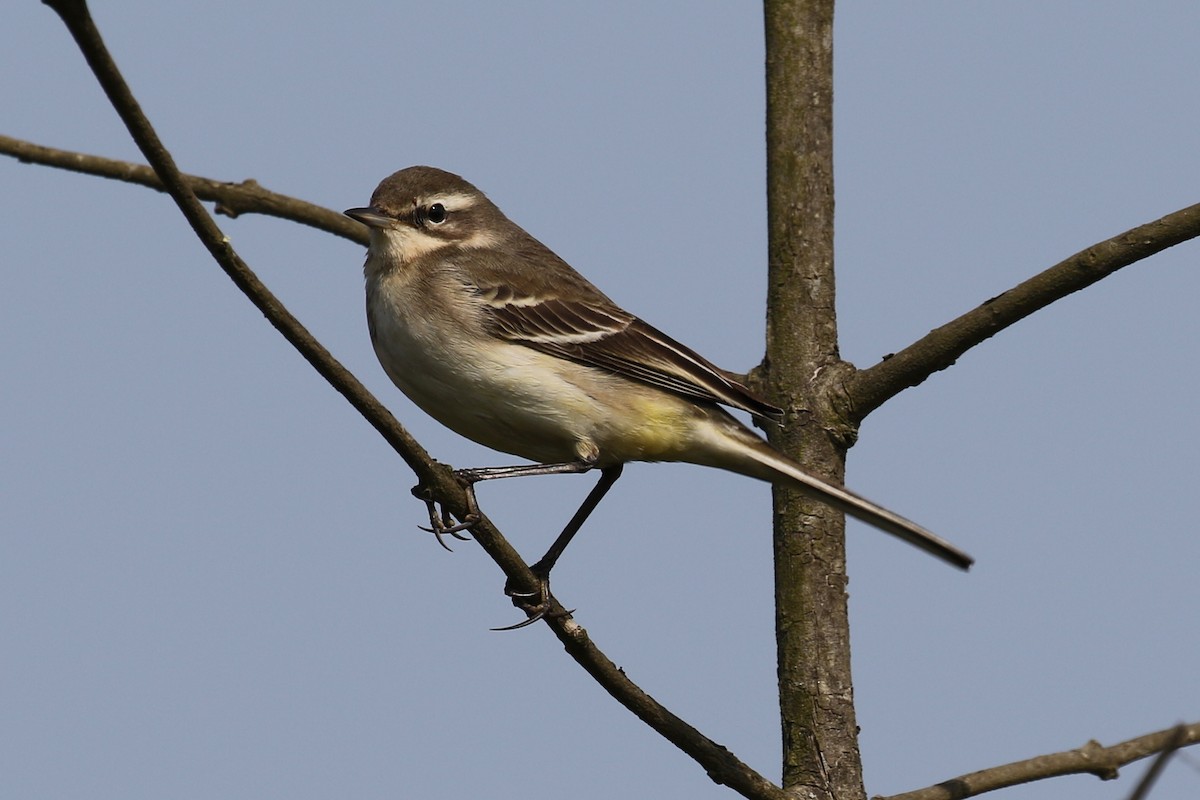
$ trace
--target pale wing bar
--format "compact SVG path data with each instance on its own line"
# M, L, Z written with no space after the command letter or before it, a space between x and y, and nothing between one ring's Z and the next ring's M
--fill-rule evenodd
M506 298L490 305L493 332L499 336L546 353L596 367L689 397L739 408L758 416L777 421L782 420L782 410L764 401L695 352L637 318L615 307L605 307L558 298L544 298L539 302L529 302L513 297L512 292L496 292L493 296Z

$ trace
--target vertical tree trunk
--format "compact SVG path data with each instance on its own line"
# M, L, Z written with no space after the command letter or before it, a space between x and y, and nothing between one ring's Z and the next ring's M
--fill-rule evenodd
M833 271L832 68L833 0L766 0L767 164L769 231L769 281L766 377L774 397L789 410L787 428L771 435L774 443L813 471L843 481L845 450L855 433L821 388L836 385L836 376L849 367L838 360ZM776 626L783 749L783 786L801 796L855 800L864 797L851 682L843 516L788 489L774 493L775 527Z

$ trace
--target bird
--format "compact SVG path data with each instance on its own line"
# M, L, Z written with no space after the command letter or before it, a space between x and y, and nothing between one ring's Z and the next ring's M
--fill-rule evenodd
M364 271L369 336L381 366L396 387L438 422L476 443L528 460L532 465L456 470L474 510L473 484L486 479L600 470L600 479L547 552L532 568L542 585L525 607L528 625L546 613L550 570L586 519L631 461L684 462L719 468L794 489L898 537L966 571L974 561L968 554L913 522L807 470L767 442L725 409L738 409L767 424L782 422L783 410L755 394L741 380L619 306L561 258L509 218L484 193L458 175L430 166L412 166L395 172L377 185L368 205L343 212L370 229ZM435 528L455 532L470 525L442 526L431 510Z

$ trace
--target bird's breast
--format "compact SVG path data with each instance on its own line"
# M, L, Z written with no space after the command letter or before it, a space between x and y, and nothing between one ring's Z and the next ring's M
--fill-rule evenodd
M451 297L427 291L409 293L404 285L368 286L368 313L372 342L379 361L394 384L429 415L461 435L492 448L540 462L564 462L578 459L587 448L589 419L595 412L587 393L561 377L561 360L494 337L484 328L479 310L467 291Z

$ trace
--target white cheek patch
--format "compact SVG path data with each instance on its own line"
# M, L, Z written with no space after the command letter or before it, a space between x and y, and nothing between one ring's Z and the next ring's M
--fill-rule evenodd
M371 229L370 254L403 263L409 262L446 246L449 242L405 225L380 229Z
M468 237L458 242L461 247L477 249L488 248L496 246L500 240L493 232L485 230L481 230L472 234Z

